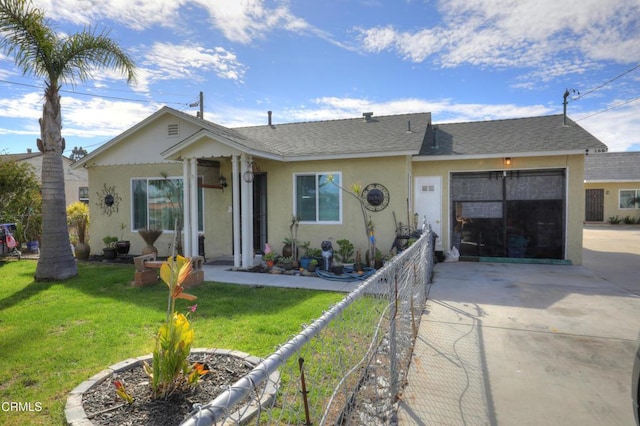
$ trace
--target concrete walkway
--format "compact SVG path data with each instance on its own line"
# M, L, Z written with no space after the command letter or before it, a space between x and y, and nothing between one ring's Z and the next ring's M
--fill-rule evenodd
M640 323L640 227L585 227L584 238L584 266L536 265L461 262L437 265L428 303L423 315L405 390L399 407L399 425L632 425L630 379Z

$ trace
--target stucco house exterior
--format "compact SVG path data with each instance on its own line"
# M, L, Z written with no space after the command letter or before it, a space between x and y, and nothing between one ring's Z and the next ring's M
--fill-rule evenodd
M585 196L585 222L606 222L615 217L622 219L628 217L640 220L640 203L629 203L632 199L640 197L640 152L613 152L609 153L599 153L585 157L585 174L584 178Z
M82 168L71 169L73 161L69 158L63 156L63 161L65 188L65 197L67 205L73 202L78 201L88 202L89 191L88 184L88 171ZM2 158L19 162L24 162L30 164L33 168L39 182L42 174L42 160L43 154L39 152L33 152L29 149L27 153L11 154L2 155Z
M376 246L385 254L392 246L398 225L429 223L439 236L436 249L446 251L454 245L468 258L522 257L566 260L579 265L582 261L582 229L584 198L584 157L587 152L606 151L606 146L571 120L564 124L562 115L494 121L434 125L430 112L384 116L365 113L359 118L300 123L276 124L269 111L262 126L227 128L166 106L75 163L74 168L86 168L89 173L92 251L99 254L101 238L107 235L118 235L121 223L127 225L124 237L132 242L131 253L140 253L144 243L135 230L154 225L166 229L156 244L160 255L168 255L175 215L184 210L184 255L197 255L203 247L207 258L233 255L235 266L252 266L254 253L263 249L267 242L279 252L283 238L289 237L292 217L300 218L297 241L310 241L315 248L324 240L348 239L364 252L369 240L362 211L374 226ZM349 190L354 183L361 185L365 209ZM115 202L105 207L104 199L109 194ZM520 251L509 250L516 240Z

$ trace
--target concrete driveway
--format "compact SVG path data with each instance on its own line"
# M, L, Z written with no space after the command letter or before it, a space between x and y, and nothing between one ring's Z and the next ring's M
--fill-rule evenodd
M438 264L426 311L423 316L405 391L398 412L400 425L633 425L630 390L631 370L640 328L640 227L590 226L584 230L584 266L510 264L465 262Z

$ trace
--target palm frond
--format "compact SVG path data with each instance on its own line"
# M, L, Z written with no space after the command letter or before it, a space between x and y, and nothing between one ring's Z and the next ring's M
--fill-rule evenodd
M128 84L136 81L135 66L131 58L119 47L117 43L108 37L108 30L98 34L86 28L83 32L73 34L61 42L58 60L61 66L60 77L67 81L75 80L86 81L91 77L91 71L97 67L101 67L114 69L126 76Z
M44 11L34 7L30 0L0 0L0 48L10 56L14 56L15 63L24 74L33 74L39 77L48 77L51 55L58 41L57 35L45 17Z

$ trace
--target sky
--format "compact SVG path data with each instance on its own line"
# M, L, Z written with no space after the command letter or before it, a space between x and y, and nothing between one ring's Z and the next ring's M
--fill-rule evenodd
M68 82L62 87L63 129L67 156L75 146L92 151L166 105L196 115L199 92L203 93L204 119L230 127L267 124L267 111L273 111L273 124L361 117L363 112L373 112L375 116L431 111L433 123L493 120L563 114L563 95L568 91L567 116L607 145L610 152L640 151L640 0L323 0L33 0L35 5L45 10L49 23L63 36L84 30L104 31L132 57L137 67L136 84L127 85L125 77L111 70L95 69L87 82ZM31 75L22 75L11 57L0 51L0 153L35 152L43 101L44 82Z

